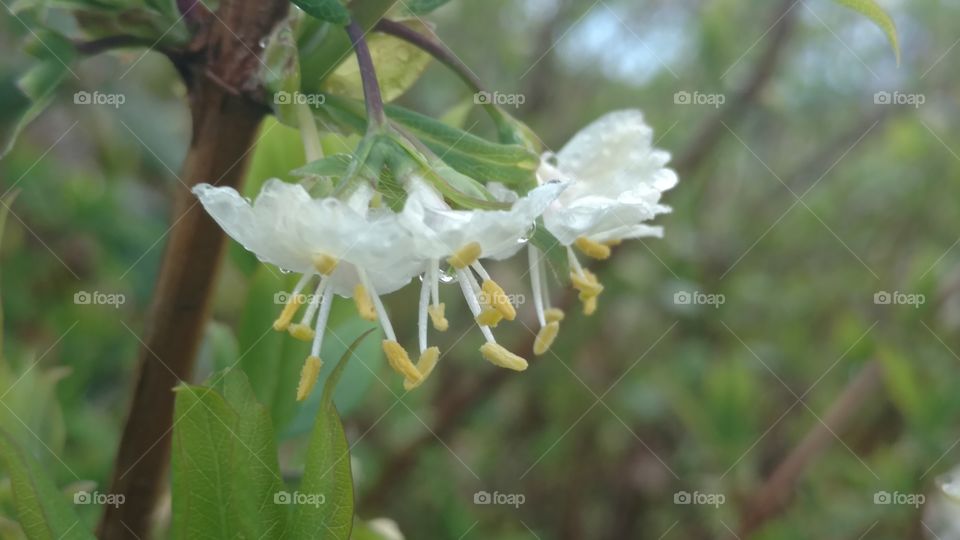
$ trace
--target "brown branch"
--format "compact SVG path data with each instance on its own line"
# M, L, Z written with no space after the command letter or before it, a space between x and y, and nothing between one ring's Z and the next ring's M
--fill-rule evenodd
M795 488L803 474L811 463L833 444L835 438L847 430L854 415L867 400L874 396L882 384L882 369L876 361L869 361L834 402L824 416L822 422L818 422L812 428L779 465L747 504L742 516L740 530L740 537L746 538L759 529L764 523L784 509L791 498Z
M728 102L709 120L702 125L684 152L680 154L674 163L675 168L682 173L688 174L700 168L705 158L712 153L726 130L725 125L735 121L747 110L770 80L795 26L797 0L782 0L771 22L772 28L771 35L767 37L768 45L752 69L751 73L744 83Z
M207 319L213 282L225 244L225 236L198 204L187 188L203 181L233 187L241 184L263 113L262 107L249 99L228 92L212 78L196 74L212 73L227 86L252 90L259 61L251 52L259 49L258 43L286 13L287 2L279 0L269 2L236 0L222 3L218 22L210 28L204 49L191 64L177 67L188 73L193 134L181 177L186 185L178 185L174 195L173 220L139 357L139 373L117 455L110 492L125 496L124 505L108 506L97 531L100 539L147 537L151 529L151 516L166 479L173 419L173 387L190 376Z

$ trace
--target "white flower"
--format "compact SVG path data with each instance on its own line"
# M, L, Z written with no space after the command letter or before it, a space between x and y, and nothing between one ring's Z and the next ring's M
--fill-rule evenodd
M483 267L481 259L502 259L512 256L526 243L537 218L566 187L560 182L549 182L533 190L524 197L518 197L504 189L493 189L493 193L511 207L503 210L457 210L450 207L436 190L421 178L414 177L407 180L408 199L402 213L407 217L402 222L410 227L419 244L419 251L429 260L422 286L419 311L419 342L421 354L439 354L435 347L428 347L427 332L428 314L436 330L443 331L448 327L444 311L446 305L439 300L440 260L445 260L450 265L466 301L487 342L481 349L483 356L496 365L520 371L527 368L526 360L508 351L496 342L491 329L503 319L514 320L516 312L508 296ZM408 380L408 386L416 385Z
M201 184L192 189L206 210L226 233L263 261L302 275L274 326L277 331L289 331L294 337L312 342L311 352L304 366L297 398L304 399L314 385L321 366L319 354L334 294L353 298L361 315L369 320L379 319L385 335L383 346L392 366L410 379L420 381L420 376L396 341L395 333L379 296L395 291L423 272L425 259L417 256L415 239L409 228L399 224L403 216L385 209L369 209L374 193L366 184L356 189L346 200L311 197L301 185L271 179L267 181L256 199L252 204L231 188ZM317 283L308 302L301 292L316 275ZM308 304L300 323L291 324L294 316L303 302Z
M575 135L555 156L545 155L537 174L541 182L557 178L570 180L570 185L543 215L545 226L563 245L569 246L581 237L600 243L636 237L662 235L662 229L643 224L659 214L669 212L670 208L659 203L662 192L676 185L677 177L674 171L664 167L671 157L668 153L652 147L653 130L644 122L642 113L637 110L624 110L610 113L593 122ZM555 165L550 163L555 157Z
M610 247L626 239L650 236L662 237L662 228L645 223L659 214L670 212L670 208L660 204L661 193L677 185L676 173L665 166L670 158L669 153L652 147L653 130L644 122L642 113L637 110L624 110L606 114L577 133L556 155L544 154L537 174L540 183L559 178L570 185L543 214L544 227L567 249L572 284L580 293L585 313L590 314L596 309L597 297L603 289L595 275L581 266L571 246L575 246L587 256L603 260L610 256ZM530 271L538 319L541 329L534 349L537 354L544 353L556 336L563 314L547 305L549 297L542 260L543 254L531 245L529 249Z

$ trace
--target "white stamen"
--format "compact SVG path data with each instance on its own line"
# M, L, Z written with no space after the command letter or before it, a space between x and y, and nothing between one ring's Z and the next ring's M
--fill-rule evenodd
M430 271L429 268L423 278L421 289L418 317L419 343L421 354L427 349L427 323L428 313L427 311L430 299L430 291L431 287L430 278Z
M295 297L300 294L300 293L307 283L309 279L313 277L314 273L313 272L309 272L303 274L296 284L290 295L291 297Z
M542 289L542 298L545 310L553 308L549 289L549 285L546 264L540 264L538 270L540 274L540 278Z
M437 259L432 261L428 270L430 274L430 280L432 289L431 293L433 305L438 306L440 302L439 291L439 260Z
M481 312L481 308L472 284L472 276L468 270L464 269L460 269L456 271L463 295L474 317L478 317ZM496 343L492 333L488 327L481 325L480 329L487 341L492 343Z
M543 302L540 265L538 249L531 244L528 249L529 265L529 271L531 278L531 284L536 314L541 328L546 325Z
M331 310L333 297L333 287L324 287L322 294L322 300L320 303L320 311L315 329L315 333L311 349L311 356L319 357L320 350L325 330Z
M491 280L490 276L483 267L478 260L470 266L479 274L482 279L487 280Z
M572 248L569 246L567 247L569 263L572 269L581 277L585 277L584 271L575 254Z
M328 281L321 276L321 278L318 284L307 308L301 320L300 324L305 325L309 325L313 318L320 304L320 297L326 288Z
M390 341L397 341L396 336L381 300L366 275L365 271L361 268L357 268L358 275L372 302L376 311L386 338Z

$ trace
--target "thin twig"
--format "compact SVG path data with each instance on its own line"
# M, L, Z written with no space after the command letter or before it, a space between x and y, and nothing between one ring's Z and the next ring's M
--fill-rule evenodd
M845 432L858 409L869 399L875 396L882 383L882 369L877 361L870 361L863 366L857 376L850 382L824 415L822 421L818 421L786 457L747 503L743 512L740 530L740 537L746 538L756 531L766 522L784 509L791 498L796 486L811 463L831 445L839 435Z

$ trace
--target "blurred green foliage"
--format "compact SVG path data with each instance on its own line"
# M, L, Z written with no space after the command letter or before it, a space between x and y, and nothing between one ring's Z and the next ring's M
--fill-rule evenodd
M876 492L936 494L936 479L960 462L957 440L960 308L959 185L956 54L958 3L928 0L885 4L898 24L903 60L898 70L882 30L828 1L809 0L794 6L797 27L766 86L752 103L722 127L719 145L697 170L681 170L681 184L665 197L675 211L664 219L665 239L625 243L600 276L607 288L594 318L570 311L552 354L535 360L528 372L495 378L476 350L481 341L460 300L445 290L452 329L438 338L444 356L431 380L409 395L378 355L375 338L348 368L336 397L353 451L360 517L390 516L409 538L690 538L727 536L766 477L821 419L868 360L882 364L885 382L854 412L854 420L800 479L788 508L758 533L759 539L921 537L926 508L873 503ZM4 339L0 375L0 427L14 437L67 492L90 484L106 490L171 210L169 201L189 138L182 84L161 56L133 51L82 61L66 79L53 104L0 163L1 190L19 189L0 247ZM431 16L439 36L493 90L526 96L517 113L555 150L580 127L609 109L643 108L661 146L682 157L701 126L725 107L675 103L676 92L725 95L729 102L764 53L774 7L742 1L604 1L450 2ZM320 406L319 397L297 406L293 392L306 347L267 329L279 308L272 295L290 287L289 279L232 244L219 280L216 303L196 381L239 361L277 431L281 475L296 481L303 471L308 430ZM247 194L268 176L281 176L304 162L296 132L267 123L252 167ZM437 117L472 99L471 93L440 66L433 65L399 103ZM28 31L15 17L0 18L1 75L8 78L33 61L14 47ZM335 358L366 328L345 303L337 304L324 358ZM387 298L402 340L414 341L416 292L414 286ZM123 93L127 102L118 108L74 104L72 95L79 90ZM0 536L17 538L9 479L0 482ZM504 344L529 338L530 306L522 306L521 322L497 328ZM523 266L515 261L496 269L508 291L526 292ZM925 295L921 306L876 304L873 295L883 291ZM474 504L480 491L525 495L520 507ZM920 107L875 102L877 91L925 96ZM674 503L679 492L725 495L722 506ZM724 295L720 306L675 303L676 292ZM462 125L473 134L494 138L494 127L475 109ZM79 292L125 295L119 306L75 303ZM451 428L431 433L463 396L477 394ZM89 531L101 510L91 504L74 506ZM427 441L412 456L399 453L417 439ZM13 101L2 101L0 116L15 114Z

